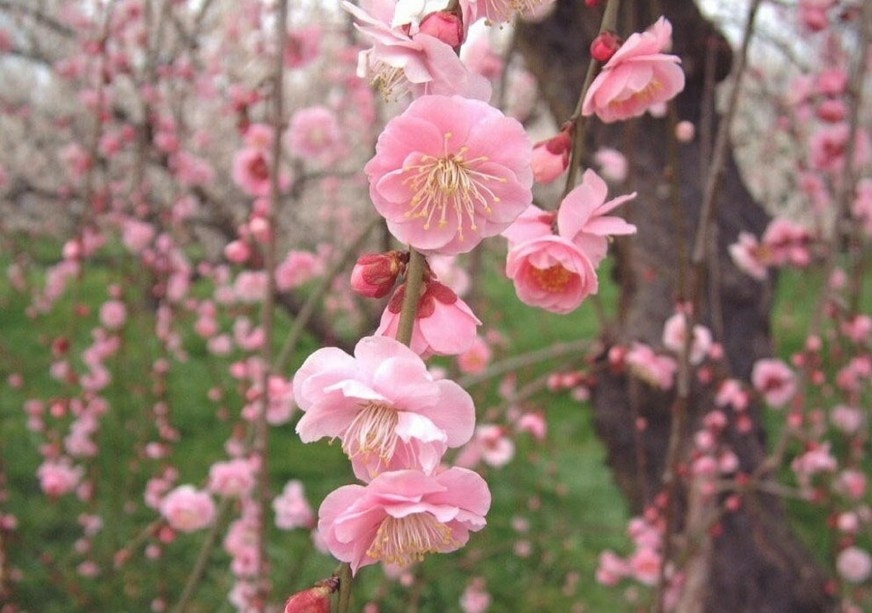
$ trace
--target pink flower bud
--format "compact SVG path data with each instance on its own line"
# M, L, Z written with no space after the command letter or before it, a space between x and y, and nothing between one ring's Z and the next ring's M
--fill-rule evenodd
M434 37L454 48L459 47L465 39L462 21L458 15L448 11L438 11L430 14L424 18L420 25L420 32Z
M335 592L339 586L339 580L336 576L317 582L314 587L293 594L287 601L284 609L284 613L330 613L331 609L331 594Z
M590 46L591 56L599 62L603 63L608 61L616 52L623 42L621 38L614 33L609 31L603 31L593 40Z
M393 288L400 273L404 266L404 255L396 250L384 253L374 254L365 254L359 258L352 271L351 280L352 289L364 297L379 298L386 296Z
M538 143L534 146L531 159L535 183L546 184L555 180L567 169L572 145L571 137L567 131L563 131L550 139Z

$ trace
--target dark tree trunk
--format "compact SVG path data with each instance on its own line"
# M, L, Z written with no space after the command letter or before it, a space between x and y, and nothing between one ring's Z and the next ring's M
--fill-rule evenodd
M660 347L663 323L672 314L680 294L680 261L690 250L700 214L708 154L703 138L672 148L668 136L671 121L647 116L631 122L606 126L595 120L588 121L589 142L614 146L629 156L632 187L640 196L625 209L640 231L631 240L617 243L617 278L622 287L619 326L606 334L606 344L638 340ZM680 607L683 611L778 613L821 612L835 608L825 588L827 578L789 528L781 504L771 496L749 492L738 512L728 513L719 521L720 535L694 546L687 566L688 586ZM702 318L723 345L731 375L747 380L755 360L770 354L771 283L761 284L736 270L726 250L742 229L760 235L769 219L747 191L730 154L716 206L716 222L703 284ZM596 423L617 482L637 512L662 488L675 399L673 394L659 393L635 379L603 370L594 393ZM569 118L578 98L589 59L588 46L599 28L600 14L578 0L561 0L552 16L544 22L520 27L516 43L530 70L539 78L542 90L558 124ZM659 3L673 26L673 52L681 57L688 83L673 105L677 119L692 121L698 128L706 118L718 129L707 81L721 81L729 72L733 56L723 37L705 20L692 0L664 0ZM757 410L751 410L755 428L748 434L730 433L728 438L744 472L753 473L765 456L765 441ZM681 449L685 449L702 416L713 407L712 390L696 384L691 391ZM624 2L619 24L620 35L643 29L658 19L647 2ZM685 488L674 537L694 522L695 496ZM648 427L641 434L633 428L637 417L645 418ZM679 186L676 198L670 186L676 172Z

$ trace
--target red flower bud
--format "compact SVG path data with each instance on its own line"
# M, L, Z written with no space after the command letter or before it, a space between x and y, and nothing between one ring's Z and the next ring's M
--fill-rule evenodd
M378 298L386 296L393 288L400 273L404 267L404 255L397 251L391 251L385 253L364 255L359 258L353 269L351 277L351 285L354 291L365 297Z
M615 53L622 44L622 39L612 32L608 31L603 31L592 42L590 46L591 56L599 62L603 63L608 61Z
M459 47L465 39L463 28L462 20L454 13L447 11L439 11L427 15L420 24L419 31L434 37L454 48Z
M562 132L548 140L537 143L533 148L532 165L535 182L542 184L547 184L556 179L565 171L568 166L572 140L567 130Z
M603 0L585 0L585 2L586 6L590 8L594 8L600 5L602 1Z
M293 594L287 601L285 605L284 613L330 613L331 609L331 594L337 590L339 585L339 580L336 576L317 582L314 587Z

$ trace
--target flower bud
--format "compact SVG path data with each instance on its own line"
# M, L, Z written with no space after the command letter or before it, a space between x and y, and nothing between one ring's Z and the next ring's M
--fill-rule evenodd
M434 37L454 48L458 48L465 39L462 21L460 17L449 11L439 11L427 15L420 24L419 29L420 32Z
M608 61L615 53L622 44L622 40L615 33L608 31L603 31L593 40L590 46L591 56L597 61L603 63Z
M287 601L284 609L284 613L330 613L331 609L331 594L337 590L339 585L339 580L336 576L317 582L314 587L293 594Z
M538 143L534 146L531 160L535 182L542 184L547 184L558 178L568 167L570 152L572 145L572 141L568 131L563 131L552 138Z
M365 297L378 298L386 296L393 288L400 273L404 267L404 255L397 251L391 251L386 253L372 254L365 254L359 258L353 269L351 277L351 285L355 292Z

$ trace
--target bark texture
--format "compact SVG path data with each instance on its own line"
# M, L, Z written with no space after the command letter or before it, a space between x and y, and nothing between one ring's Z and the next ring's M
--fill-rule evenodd
M679 261L691 248L700 213L708 158L705 134L698 134L693 143L670 147L670 121L647 116L631 122L605 126L596 120L588 121L589 151L597 144L614 146L628 154L632 189L640 196L624 209L640 231L629 241L617 243L617 280L622 286L620 323L614 330L605 332L607 344L639 340L660 347L663 322L671 315L680 292ZM780 502L768 495L748 494L740 511L728 514L720 521L721 535L696 546L688 570L695 586L680 607L683 611L808 613L834 610L834 603L825 591L826 576L790 530ZM731 375L748 380L754 361L770 354L771 285L758 283L734 268L726 249L742 229L760 235L769 219L745 188L734 160L730 154L717 202L715 225L704 280L702 318L724 345ZM675 397L604 369L594 393L596 425L608 449L608 459L616 480L635 511L639 511L662 486ZM553 15L543 23L521 26L515 43L538 80L558 125L569 118L577 102L589 58L588 48L599 27L601 14L578 0L560 0ZM705 83L723 80L730 71L732 54L724 38L705 20L692 0L662 0L659 7L673 25L673 53L680 55L688 83L675 102L676 119L693 121L699 128L701 119L713 116L714 108ZM750 433L728 435L744 471L752 473L765 456L765 435L759 423L759 412L751 409L755 427ZM646 27L657 19L650 2L624 1L618 29L623 36ZM684 448L702 416L712 408L712 390L696 385L691 392L682 442ZM693 496L684 491L675 535L694 522ZM632 426L638 416L647 420L647 429L639 435ZM678 176L678 192L671 188L673 172Z

